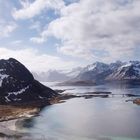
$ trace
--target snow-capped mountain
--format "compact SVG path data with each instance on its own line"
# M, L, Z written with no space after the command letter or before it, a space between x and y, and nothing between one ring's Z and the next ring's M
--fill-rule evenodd
M97 62L87 66L81 70L81 72L74 78L68 81L67 83L77 83L78 81L83 82L87 82L85 81L96 83L101 83L109 81L122 81L129 80L127 81L135 80L140 81L140 63L139 61L135 61L125 62L118 61L114 63L106 64L101 62Z
M138 61L131 61L127 63L125 63L112 72L106 79L109 80L140 80L140 62Z
M126 64L126 62L117 61L113 63L111 63L109 64L109 68L113 71L115 71L120 67Z
M88 67L83 68L82 72L80 72L80 73L75 79L79 81L84 81L86 80L94 82L101 81L108 75L109 75L111 71L109 65L105 64L106 63L97 62L95 63L94 63L90 65L86 66Z
M0 59L0 104L5 104L22 103L26 103L34 101L46 101L46 103L49 103L49 99L57 95L53 90L43 85L34 79L33 75L32 75L26 67L16 60L12 58L11 58L7 60L2 59L1 61Z
M87 66L88 67L85 67L83 72L89 71L98 72L96 73L101 73L108 70L109 69L109 65L106 64L101 62L96 62L92 64Z
M92 64L82 68L83 67L78 67L68 71L63 71L51 70L45 73L42 73L38 75L33 75L40 81L44 81L59 82L63 82L59 85L63 84L62 85L84 85L88 84L92 85L96 83L99 84L104 82L113 81L122 81L129 80L127 81L136 80L140 80L140 62L138 61L134 61L126 62L116 61L116 62L108 64L100 62L96 62Z

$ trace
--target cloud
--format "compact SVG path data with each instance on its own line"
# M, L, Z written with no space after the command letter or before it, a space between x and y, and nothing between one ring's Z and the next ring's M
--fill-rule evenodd
M16 23L12 22L10 22L2 21L1 19L0 24L0 37L6 37L10 36L10 32L11 34L17 27Z
M87 59L88 58L93 60L98 59L106 60L108 61L114 59L125 59L133 55L135 48L140 46L140 25L139 27L140 21L140 12L139 8L140 2L139 0L110 0L106 1L102 0L79 0L81 1L62 7L60 10L60 17L56 19L49 23L48 28L43 30L38 37L31 38L31 41L38 43L42 43L47 41L49 35L61 40L62 44L56 49L60 52L64 54ZM106 54L102 56L102 53L97 54L96 52L103 52Z
M45 9L53 9L57 10L62 8L64 5L64 4L63 0L37 0L31 3L30 4L29 0L22 0L21 3L22 8L20 9L14 9L12 14L15 19L28 19L34 17L38 15Z
M43 72L44 70L44 72L50 69L68 69L72 68L76 66L76 63L72 61L67 61L63 60L59 57L46 54L41 54L38 50L34 49L29 49L13 50L2 47L0 49L0 59L7 59L11 57L12 57L18 60L22 63L28 68L30 69L28 70L39 72Z

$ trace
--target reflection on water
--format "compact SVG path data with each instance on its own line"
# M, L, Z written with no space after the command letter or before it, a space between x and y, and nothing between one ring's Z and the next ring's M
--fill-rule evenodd
M52 89L61 89L61 90L65 89L67 90L63 93L83 93L87 92L102 91L109 91L113 93L114 94L140 94L140 85L124 84L118 84L120 83L116 84L115 83L109 84L100 85L94 86L55 86L56 82L55 84L52 82L43 82L43 84L47 86L52 87Z
M17 123L18 128L25 132L29 132L32 137L37 138L37 136L42 137L39 139L50 140L140 140L140 123L139 119L140 113L140 106L135 105L131 102L126 102L124 101L131 98L126 97L125 99L118 96L114 98L94 98L86 100L83 98L78 98L69 100L65 103L49 106L43 109L39 116L32 119L21 121ZM71 90L65 92L77 93L81 92L79 93L94 91L111 91L115 94L126 94L130 93L136 94L140 94L140 87L128 87L123 88L113 87L102 85L104 86L88 87L71 87ZM55 89L70 88L70 87L54 87Z

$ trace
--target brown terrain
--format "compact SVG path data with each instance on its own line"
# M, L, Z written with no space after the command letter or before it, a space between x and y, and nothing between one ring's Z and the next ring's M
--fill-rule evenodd
M0 121L5 121L14 119L23 117L27 117L32 116L38 113L39 112L39 108L32 107L28 107L24 106L24 107L19 106L21 107L16 106L6 105L0 105Z
M139 105L140 105L140 98L138 98L134 100L133 99L133 103Z

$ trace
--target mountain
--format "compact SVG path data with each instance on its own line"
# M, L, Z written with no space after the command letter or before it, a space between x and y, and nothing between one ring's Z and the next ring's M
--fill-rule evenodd
M67 75L67 74L62 71L52 70L48 70L50 71L44 72L39 73L33 72L34 77L38 80L42 82L60 82L65 81L71 78Z
M27 68L22 64L15 59L11 58L7 60L1 59L0 62L0 104L17 104L34 102L39 101L44 101L49 104L49 100L54 97L58 94L51 89L43 85L36 80L35 80L33 76Z
M115 71L120 67L128 63L125 62L117 61L113 63L110 63L109 66L112 71Z
M116 81L120 82L125 81L129 81L127 82L134 81L139 81L140 83L140 63L139 61L135 61L125 62L118 61L114 63L106 64L101 62L97 62L87 66L81 70L81 71L76 77L71 79L66 82L64 82L68 85L76 85L78 82L78 85L86 85L100 84L105 82Z
M79 76L80 71L81 73L83 69L81 68L83 67L76 67L78 68L74 68L71 70L51 70L44 72L36 73L38 72L32 72L34 77L39 81L44 82L61 82L69 80L77 76L78 74Z
M95 62L97 63L94 63L90 65L89 65L82 70L82 72L75 78L79 81L85 81L85 80L94 82L98 82L103 80L111 71L109 67L109 65L99 62Z
M71 70L64 73L71 78L74 78L80 74L83 70L83 68L81 67L76 67L78 68L74 68Z
M121 80L119 81L124 80L140 80L140 62L138 61L131 61L127 63L125 63L112 72L106 79L107 80Z

